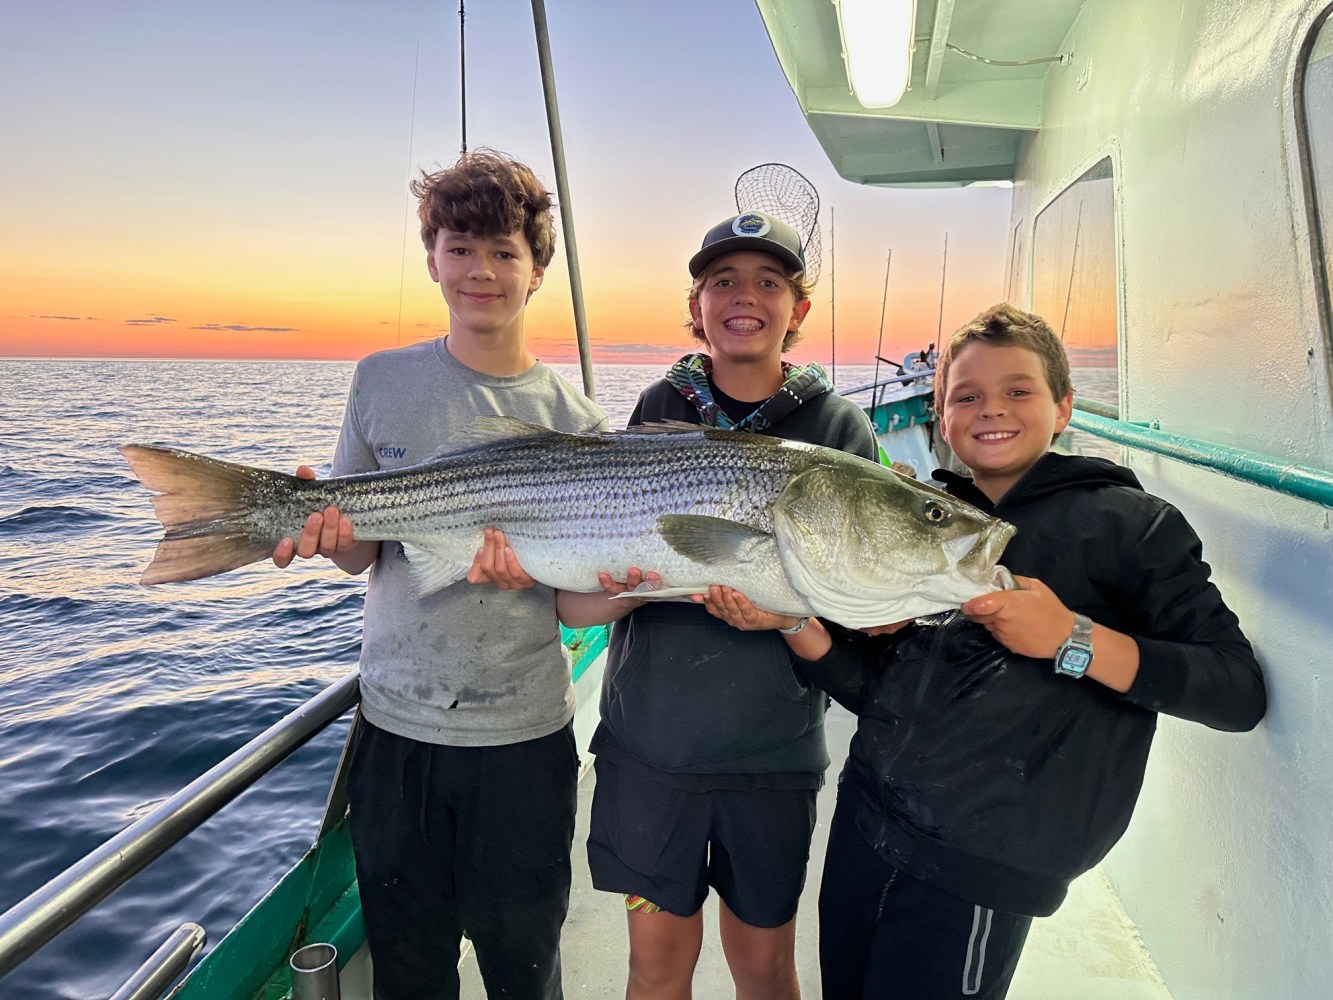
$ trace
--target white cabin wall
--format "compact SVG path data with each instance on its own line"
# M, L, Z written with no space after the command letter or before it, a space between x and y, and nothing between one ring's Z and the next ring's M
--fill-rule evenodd
M1115 163L1122 279L1120 312L1122 412L1129 420L1159 420L1163 430L1326 469L1333 468L1328 345L1315 290L1291 90L1302 40L1327 0L1088 0L1065 45L1075 52L1073 65L1048 72L1042 130L1026 144L1014 190L1013 221L1027 230L1023 288L1030 288L1033 220L1042 206L1108 152ZM1325 998L1333 994L1333 535L1328 509L1142 452L1124 451L1124 458L1151 491L1179 505L1200 535L1218 584L1255 646L1268 677L1270 713L1254 734L1224 734L1163 716L1135 820L1105 866L1176 1000L1231 998Z

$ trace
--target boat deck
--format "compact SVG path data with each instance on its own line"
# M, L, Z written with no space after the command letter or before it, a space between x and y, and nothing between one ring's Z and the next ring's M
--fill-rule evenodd
M1072 995L1084 1000L1172 1000L1102 873L1096 869L1075 882L1066 903L1054 917L1035 921L1009 995L1017 1000L1065 1000ZM584 849L594 777L590 770L581 784L570 913L563 934L564 993L573 1000L618 1000L624 996L628 938L620 899L592 889ZM855 718L836 705L828 715L828 739L834 766L819 801L819 822L814 836L810 874L798 922L798 963L803 997L819 998L816 904L823 854L836 791L834 779L855 726ZM695 997L712 998L734 994L716 931L716 896L705 906L706 929L702 954L695 974ZM343 1000L370 1000L370 962L363 947L342 972ZM467 953L460 964L463 1000L484 1000L485 992L475 963Z

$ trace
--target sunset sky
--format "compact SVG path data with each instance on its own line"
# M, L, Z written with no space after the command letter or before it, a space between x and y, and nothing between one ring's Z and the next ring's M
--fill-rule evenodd
M444 332L448 313L425 268L407 183L414 172L452 162L460 144L457 3L414 0L203 3L191 0L8 4L0 47L0 356L347 358ZM892 248L884 353L895 358L936 338L943 236L949 233L949 265L943 324L949 330L1003 295L1010 192L1002 188L902 191L864 188L839 179L805 124L752 3L741 0L549 0L547 5L594 358L600 362L659 362L683 353L687 260L710 225L734 212L733 183L742 170L767 161L787 162L813 180L823 199L824 271L796 360L828 360L832 286L836 285L837 361L873 362L887 253ZM468 144L497 147L527 161L555 189L529 0L472 0L467 9ZM575 357L563 245L528 313L528 341L546 361ZM830 207L834 223L835 279L829 276Z

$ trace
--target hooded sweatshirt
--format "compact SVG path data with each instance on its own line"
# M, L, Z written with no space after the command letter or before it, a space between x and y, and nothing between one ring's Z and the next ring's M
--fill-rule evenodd
M1125 831L1140 789L1159 712L1233 732L1254 728L1267 708L1262 672L1234 616L1210 580L1200 541L1176 507L1144 492L1133 473L1104 459L1046 454L994 505L969 479L940 470L934 473L950 493L1014 524L1018 529L1001 562L1014 573L1042 580L1071 609L1136 640L1141 664L1132 688L1122 695L1091 679L1057 675L1050 660L1015 655L956 611L917 620L886 643L835 630L834 647L820 661L802 662L804 674L861 718L842 777L841 795L850 798L858 831L888 863L943 890L983 906L1019 914L1048 915L1061 904L1070 881L1099 862Z
M613 625L600 707L602 719L589 748L598 755L653 779L691 790L820 787L829 761L823 733L828 696L808 683L795 668L796 658L776 631L740 631L712 617L700 604L664 602L644 604ZM820 366L784 367L784 386L758 407L727 398L712 383L707 355L682 357L663 380L645 389L628 423L679 421L726 427L836 448L873 460L879 450L867 417L854 403L832 392Z

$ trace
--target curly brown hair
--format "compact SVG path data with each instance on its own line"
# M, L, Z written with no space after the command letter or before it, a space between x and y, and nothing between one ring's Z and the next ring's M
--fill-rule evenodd
M410 184L411 193L419 200L418 212L421 238L428 252L434 251L437 234L441 229L485 239L522 231L532 249L535 265L546 268L554 254L556 238L552 213L553 197L528 166L499 151L483 148L461 155L453 166L433 173L424 172Z
M999 303L985 310L954 332L942 349L936 362L934 404L936 411L942 414L946 396L950 368L958 353L970 343L977 342L999 347L1018 346L1032 351L1041 359L1046 380L1056 401L1062 400L1073 390L1068 358L1060 339L1040 316L1022 310L1008 303Z

